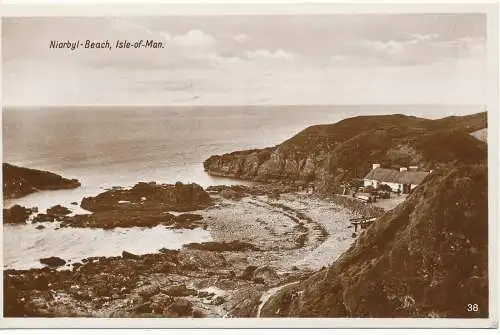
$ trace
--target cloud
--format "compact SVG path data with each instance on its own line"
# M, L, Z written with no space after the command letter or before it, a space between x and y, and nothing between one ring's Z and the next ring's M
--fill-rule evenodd
M188 47L208 47L212 46L216 43L216 39L211 35L204 32L200 30L190 30L185 34L181 35L177 35L171 38L171 41L174 45Z
M249 40L250 38L251 37L245 34L239 34L234 36L233 35L233 39L238 42L241 43L243 43Z
M417 43L421 41L426 41L435 40L439 38L439 35L437 34L432 33L430 34L410 34L411 40L410 38L409 43Z
M349 63L357 65L398 65L409 66L421 64L429 64L437 62L444 59L474 58L486 56L486 44L484 38L479 38L465 37L449 40L440 39L439 35L435 34L408 34L407 38L382 41L383 40L360 40L352 42L329 57L330 62L334 64L345 64Z
M260 49L256 50L250 51L245 51L244 53L245 57L251 60L258 60L256 59L265 60L292 60L295 58L294 54L285 51L280 49L274 52L264 49Z

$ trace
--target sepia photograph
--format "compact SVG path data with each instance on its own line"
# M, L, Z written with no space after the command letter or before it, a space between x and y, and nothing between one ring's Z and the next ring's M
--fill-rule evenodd
M195 326L200 319L342 318L483 319L494 325L492 263L491 208L492 180L488 173L488 144L498 147L497 96L491 96L491 75L499 76L488 57L498 44L488 44L492 17L484 11L422 12L269 13L192 15L186 14L55 15L3 16L1 22L2 66L3 317L8 319L79 318L188 318Z

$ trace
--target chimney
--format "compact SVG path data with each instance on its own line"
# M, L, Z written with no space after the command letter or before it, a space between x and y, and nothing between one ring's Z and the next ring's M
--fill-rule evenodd
M406 167L400 167L400 172L404 172L408 170L407 169Z
M418 166L409 166L409 170L412 171L416 172L417 170L418 172Z
M372 164L372 169L380 168L380 164Z

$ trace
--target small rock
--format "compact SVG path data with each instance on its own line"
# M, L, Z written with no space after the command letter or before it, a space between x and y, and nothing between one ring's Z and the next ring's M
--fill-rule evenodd
M41 230L41 229L45 229L45 226L41 225L38 225L36 228L36 229Z

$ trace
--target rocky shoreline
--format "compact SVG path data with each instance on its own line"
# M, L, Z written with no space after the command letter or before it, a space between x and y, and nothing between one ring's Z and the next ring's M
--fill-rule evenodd
M223 317L256 316L261 297L270 288L301 279L329 263L352 243L348 221L349 211L318 198L292 192L275 194L289 189L284 185L236 186L209 187L206 191L194 185L175 184L173 188L150 183L127 190L116 188L105 192L95 197L82 199L83 208L96 211L87 215L69 215L68 210L59 205L33 217L41 220L49 218L60 227L86 227L111 229L125 223L129 226L149 227L130 216L134 212L163 213L168 221L155 220L153 213L148 215L148 223L160 221L166 229L175 228L204 227L213 236L213 242L187 244L180 250L161 249L156 253L137 255L124 250L121 257L92 257L70 264L55 255L40 261L46 265L43 269L15 270L4 270L4 308L6 316L90 316L113 317ZM128 219L106 220L101 215L109 212ZM176 195L184 195L182 208L174 207ZM189 212L170 214L173 209L189 209ZM332 246L339 250L332 253ZM112 226L106 222L118 222Z

